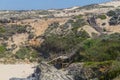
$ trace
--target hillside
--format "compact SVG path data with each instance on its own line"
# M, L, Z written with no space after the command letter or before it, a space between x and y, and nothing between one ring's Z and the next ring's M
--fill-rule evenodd
M38 80L80 80L119 80L120 72L120 35L120 1L118 0L108 2L99 4L95 4L79 7L75 7L63 9L43 10L30 10L12 11L8 10L0 11L0 64L10 64L14 65L15 64L19 66L20 63L25 64L31 64L35 63L39 64L33 72L32 65L26 65L30 70L30 74L28 70L24 77L17 75L22 72L18 69L18 74L14 74L7 77L12 79L9 80L29 80L33 79ZM6 74L0 69L0 74ZM24 67L22 65L21 70L25 71ZM21 78L15 78L19 76ZM28 75L27 79L25 77ZM12 72L11 70L8 71ZM11 66L12 65L6 65Z
M100 5L110 6L119 7L120 7L120 0L112 0L112 1L101 4Z

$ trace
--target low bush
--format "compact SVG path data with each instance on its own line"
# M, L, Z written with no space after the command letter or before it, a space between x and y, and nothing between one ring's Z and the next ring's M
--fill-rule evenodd
M12 25L10 26L1 26L0 29L0 37L6 38L6 39L11 36L17 33L23 33L27 32L26 27L27 26L17 25Z
M83 49L82 53L84 56L86 60L91 61L102 61L111 60L115 60L120 56L120 52L119 47L120 49L120 43L119 45L120 41L119 38L116 36L120 36L117 34L111 34L113 35L106 36L96 39L92 39L84 41ZM113 37L115 38L112 38Z
M112 16L116 15L116 12L112 10L111 10L107 12L107 16L113 17Z
M62 53L66 54L76 51L77 48L77 46L78 48L82 41L83 41L88 38L89 38L88 32L87 34L85 31L81 31L79 32L75 32L77 33L72 32L67 35L62 36L60 35L53 34L49 36L47 36L45 37L45 41L43 43L39 48L38 46L38 50L40 50L43 54L47 54L45 56L49 57L49 53L56 54L64 54Z
M38 57L38 52L30 48L26 47L22 47L16 52L15 57L17 59L23 59L21 60L27 59L31 61L33 61L37 60L39 56Z
M98 78L98 80L112 80L118 76L120 75L120 62L115 60L110 60L110 61L96 62L85 62L84 67L90 68L95 72L96 76L93 77Z
M102 14L103 15L98 15L98 19L99 17L102 21L103 20L107 18L106 15Z
M5 55L6 50L5 46L1 45L0 46L0 58L1 58L5 57L6 53Z

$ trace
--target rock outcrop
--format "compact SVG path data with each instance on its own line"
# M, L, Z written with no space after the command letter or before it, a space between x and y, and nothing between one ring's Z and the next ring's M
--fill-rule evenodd
M88 18L88 20L87 20L90 25L91 26L98 32L99 32L101 35L103 31L101 27L99 26L98 25L96 21L96 20L95 16Z
M12 78L9 80L96 80L97 78L97 76L95 72L90 68L84 67L84 63L74 63L70 65L69 66L69 67L63 69L59 69L59 70L55 68L56 67L50 65L45 62L41 62L40 65L37 66L33 74L32 73L29 77L21 79L19 78Z
M75 80L94 80L96 75L95 75L94 71L90 68L88 68L84 67L84 63L74 63L72 64L67 68L69 75L72 75L74 79Z
M73 80L73 79L69 74L68 76L67 71L59 70L58 70L54 67L44 62L41 62L43 63L39 63L41 64L37 66L33 74L32 74L27 78L24 79L20 78L22 79L18 78L12 78L9 80Z
M39 67L41 70L40 80L73 80L72 77L69 77L71 76L67 74L67 72L61 70L57 70L56 68L45 63L41 63L39 66Z

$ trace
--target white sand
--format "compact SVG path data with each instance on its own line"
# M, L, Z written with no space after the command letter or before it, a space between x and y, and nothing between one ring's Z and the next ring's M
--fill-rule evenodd
M9 79L14 77L19 78L25 78L29 76L29 75L33 73L35 68L32 68L36 65L34 64L0 64L0 80L9 80Z

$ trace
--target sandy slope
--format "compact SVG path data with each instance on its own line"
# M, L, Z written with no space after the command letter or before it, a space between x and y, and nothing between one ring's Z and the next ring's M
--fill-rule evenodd
M119 7L120 5L120 0L116 0L112 1L100 4L98 5L110 6Z
M69 18L52 18L48 19L27 19L22 21L23 23L31 25L35 30L36 37L37 36L42 35L48 27L48 25L49 25L54 22L59 22L61 24L65 23L68 19ZM19 22L18 23L19 25ZM20 24L21 24L21 23L20 22Z
M33 74L34 68L32 68L36 65L35 64L0 64L0 80L8 80L13 77L21 78L25 78L28 77L32 72Z

